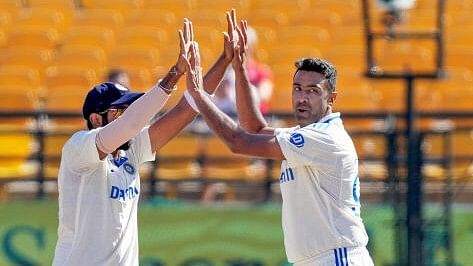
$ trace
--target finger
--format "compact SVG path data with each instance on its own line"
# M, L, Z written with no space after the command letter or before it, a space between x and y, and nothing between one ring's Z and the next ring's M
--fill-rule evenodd
M225 32L223 32L224 38L224 39L226 42L230 42L230 38L228 34Z
M189 41L193 41L194 39L194 34L192 21L189 21L189 27L190 37Z
M232 9L231 11L232 23L233 27L236 27L237 23L236 17L236 13L235 9Z
M189 32L188 25L188 19L186 18L184 18L183 31L184 29L183 34L185 43L187 43L189 41L188 36L188 30Z
M185 46L183 34L182 30L180 30L178 31L180 46L180 51L181 55L183 53L185 53Z
M243 47L244 47L246 43L245 38L243 35L242 30L240 28L236 28L238 29L236 30L238 34L239 39L238 46Z
M229 36L230 41L233 40L234 36L234 28L235 26L232 20L231 14L228 12L226 12L227 24L227 32Z
M196 65L197 68L200 68L201 64L200 66L200 55L199 46L197 42L194 42L194 45Z
M245 45L246 46L248 38L247 33L247 29L245 23L245 21L241 20L240 22L240 26L238 30L239 34L239 37L243 39L243 45Z

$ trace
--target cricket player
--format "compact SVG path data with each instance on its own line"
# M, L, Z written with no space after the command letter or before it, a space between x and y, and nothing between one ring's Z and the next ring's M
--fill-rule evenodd
M339 113L332 111L337 94L336 89L336 69L328 62L322 59L314 58L303 59L296 62L296 70L293 77L292 102L295 117L299 125L292 128L270 128L259 111L254 91L249 85L247 72L245 67L247 50L246 21L242 21L237 29L239 36L239 43L235 48L232 64L236 77L235 81L238 113L241 126L237 124L215 106L203 89L199 50L192 44L187 79L187 97L192 96L194 100L189 102L204 118L213 132L219 136L233 152L247 155L273 159L282 161L280 179L280 184L283 201L282 210L282 220L285 248L288 260L297 266L301 265L342 266L348 265L371 266L373 263L366 248L368 238L360 214L360 187L358 175L358 159L352 140L345 130Z
M141 193L138 167L144 162L154 160L154 153L180 132L197 114L189 105L184 97L176 106L154 123L147 125L154 115L160 111L173 91L178 80L185 73L190 44L194 41L192 23L185 19L183 31L179 31L180 41L180 52L177 62L157 85L145 94L131 92L125 87L117 83L104 83L96 86L87 94L83 107L83 115L87 122L89 130L76 132L66 143L63 148L58 180L59 194L59 217L58 238L53 262L54 266L92 265L123 266L139 266L137 218L137 204ZM231 62L236 43L233 39L236 34L231 15L227 12L228 30L224 38L224 51L205 77L205 83L209 94L213 92L222 78L226 68Z

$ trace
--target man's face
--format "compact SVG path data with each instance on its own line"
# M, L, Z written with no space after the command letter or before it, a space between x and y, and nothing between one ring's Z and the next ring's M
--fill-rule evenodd
M322 74L316 72L300 70L294 75L292 96L294 113L296 119L301 126L305 126L318 121L329 113L336 96L336 92L329 92L328 87L328 82Z

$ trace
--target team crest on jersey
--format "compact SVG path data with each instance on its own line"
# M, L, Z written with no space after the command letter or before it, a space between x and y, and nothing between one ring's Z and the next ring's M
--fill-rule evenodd
M128 174L133 175L135 173L135 169L131 164L127 162L128 163L126 163L123 165L124 169Z
M298 133L292 133L290 137L290 142L297 147L300 148L304 146L304 138L302 134Z

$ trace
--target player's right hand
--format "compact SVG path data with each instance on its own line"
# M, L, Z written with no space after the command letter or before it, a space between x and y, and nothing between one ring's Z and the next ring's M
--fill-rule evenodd
M230 12L226 12L227 26L227 32L223 32L224 38L224 48L223 55L226 61L229 63L232 61L234 54L234 50L238 42L238 34L236 28L237 28L236 21L236 12L233 8Z

